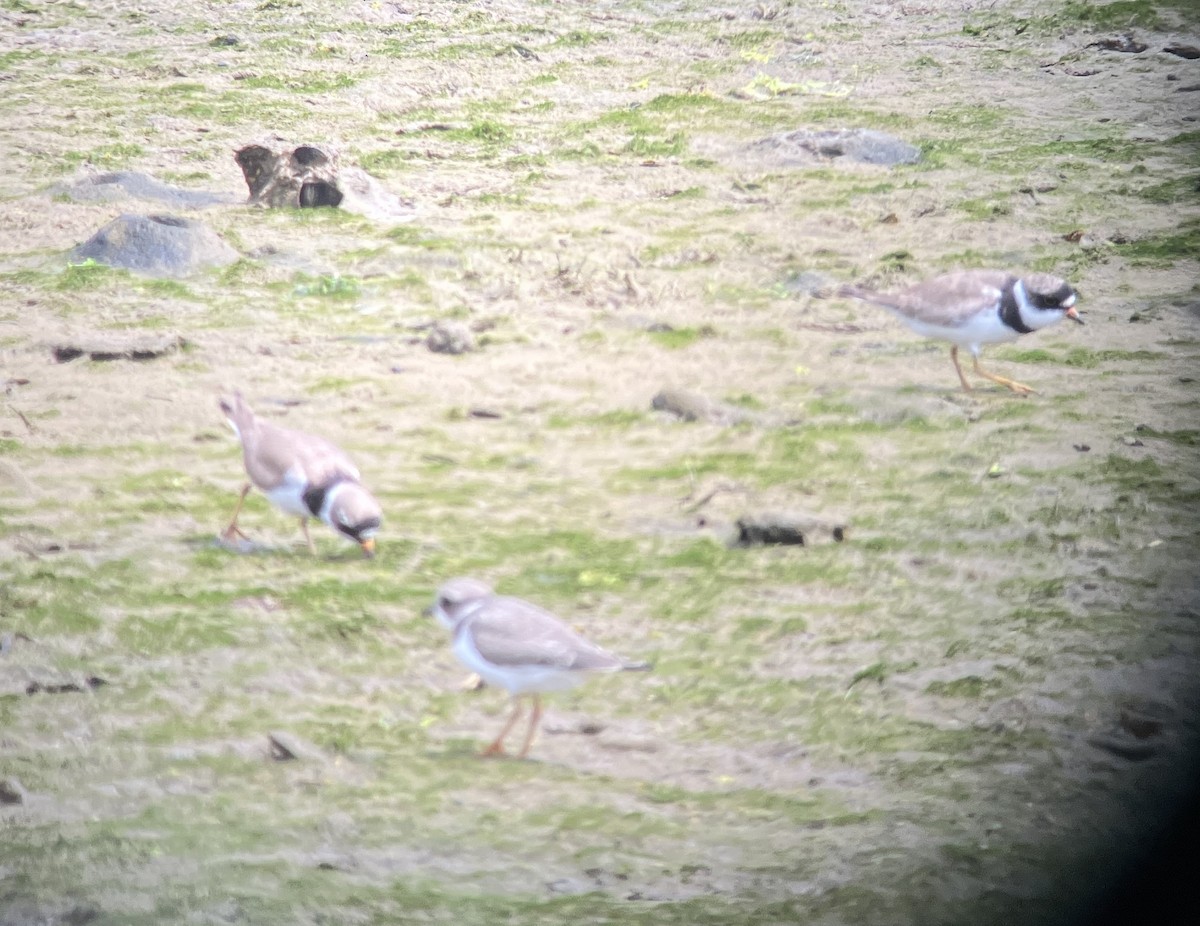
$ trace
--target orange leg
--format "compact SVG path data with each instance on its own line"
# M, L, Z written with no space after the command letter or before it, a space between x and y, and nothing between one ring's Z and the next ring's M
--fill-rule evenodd
M540 699L540 695L535 693L532 697L533 703L533 707L528 730L523 746L519 754L519 758L525 758L528 753L534 739L542 714L542 707Z
M1034 393L1035 390L1031 387L1007 378L992 373L981 368L978 356L974 357L974 369L976 373L983 377L1006 387L1018 394L1023 395Z
M973 391L971 386L967 381L959 363L958 356L958 347L956 344L951 346L951 357L963 388L968 392Z
M252 483L246 482L242 489L236 506L229 524L222 534L223 539L232 541L236 536L247 537L237 526L237 520L245 498L252 487Z
M514 697L514 703L513 710L507 722L499 734L495 739L481 754L483 756L495 756L504 754L503 741L510 731L520 716L522 708L519 697Z
M307 525L309 519L305 518L300 518L300 525L310 554L316 555L315 547L311 539Z

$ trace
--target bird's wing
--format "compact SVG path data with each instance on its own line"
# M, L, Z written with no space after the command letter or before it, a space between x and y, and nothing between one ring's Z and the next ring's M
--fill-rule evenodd
M246 468L253 481L261 487L269 488L280 484L289 473L311 486L321 486L344 479L359 481L359 471L345 453L325 439L306 433L285 428L259 420L252 435L244 435Z
M947 274L921 283L898 294L894 308L901 315L928 323L950 327L954 327L965 323L978 312L999 304L1003 291L1015 281L1014 277L1004 271L984 270L970 270Z
M888 308L904 318L913 319L929 324L952 328L965 323L976 313L997 303L1005 288L1016 280L1013 276L1003 271L989 270L966 270L947 274L928 280L895 294L883 293L855 286L844 286L839 291L839 295L852 297Z
M542 666L576 670L613 670L625 667L623 661L580 636L551 613L523 600L509 597L495 597L464 622L463 631L470 632L477 650L486 661L499 666Z

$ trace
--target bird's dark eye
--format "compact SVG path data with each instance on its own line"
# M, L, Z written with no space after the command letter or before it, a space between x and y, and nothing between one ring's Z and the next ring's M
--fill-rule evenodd
M450 608L451 602L447 596L443 596L439 598L437 603L439 608L446 610Z

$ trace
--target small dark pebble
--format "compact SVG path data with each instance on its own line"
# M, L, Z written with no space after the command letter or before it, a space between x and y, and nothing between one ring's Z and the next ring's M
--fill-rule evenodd
M1123 442L1126 446L1133 447L1145 447L1144 443L1139 439L1130 437L1123 438Z
M232 47L240 45L241 41L236 35L230 34L226 34L214 38L210 43L211 46L218 47Z
M470 418L485 419L500 419L503 417L502 413L491 409L480 407L469 408L468 414Z
M1081 452L1087 452L1091 450L1090 445L1086 444L1074 444L1073 446L1076 451Z

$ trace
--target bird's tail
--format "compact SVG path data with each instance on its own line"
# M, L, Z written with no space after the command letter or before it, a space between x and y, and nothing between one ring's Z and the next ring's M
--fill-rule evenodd
M623 662L620 669L623 671L649 671L653 669L653 663L649 662Z
M222 397L219 401L221 410L240 435L245 433L254 421L254 413L250 408L239 390L235 392L231 398Z
M836 295L843 298L852 298L889 308L896 308L896 303L894 298L886 294L871 290L852 284L845 284L838 288Z

